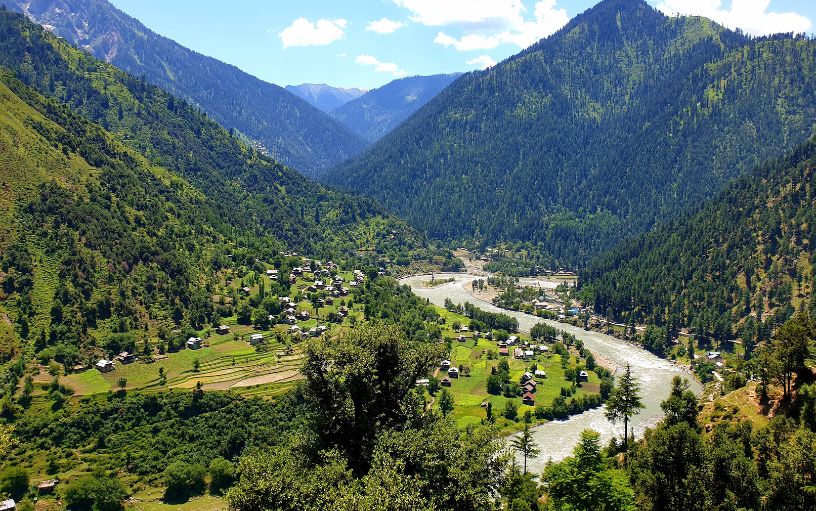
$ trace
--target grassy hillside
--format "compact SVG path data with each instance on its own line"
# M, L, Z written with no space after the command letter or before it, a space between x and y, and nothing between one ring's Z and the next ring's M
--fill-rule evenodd
M142 76L150 83L158 86L206 111L215 120L229 129L235 129L275 158L308 175L327 169L363 149L366 143L340 123L302 99L276 85L262 81L233 66L195 52L148 29L137 20L120 11L105 0L15 0L4 2L11 9L26 13L37 22L49 26L58 35L75 45L135 76Z
M784 159L771 162L760 168L752 175L739 180L695 213L624 244L594 262L584 275L584 291L594 298L595 310L623 321L646 321L676 328L689 327L697 334L724 340L736 335L752 345L769 337L774 324L782 322L800 308L813 307L814 259L812 240L816 239L816 202L814 174L816 167L816 142L811 141Z
M730 180L804 142L814 131L816 115L816 42L803 37L779 36L751 39L702 18L668 18L641 0L605 0L576 18L556 34L487 70L463 76L376 145L330 174L328 181L376 198L432 237L457 240L478 239L490 245L498 241L530 241L549 257L547 266L578 266L631 234L641 232L712 196Z

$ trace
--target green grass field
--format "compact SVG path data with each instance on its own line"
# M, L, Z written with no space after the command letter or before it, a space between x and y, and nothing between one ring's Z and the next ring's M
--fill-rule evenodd
M454 322L464 325L470 325L467 317L439 308L439 313L445 320L442 336L453 339L449 358L453 367L466 366L470 368L470 375L451 379L451 385L448 389L454 397L454 408L452 416L459 426L464 428L471 424L478 424L487 416L486 403L491 403L497 426L506 433L521 429L523 423L507 420L500 416L510 398L518 404L518 415L522 418L527 410L533 411L534 406L522 405L521 397L507 398L501 395L492 395L487 392L487 381L493 367L496 367L501 359L506 359L509 363L511 381L518 383L522 374L534 364L547 373L547 378L537 378L537 386L535 394L535 405L549 405L560 393L562 387L570 387L570 383L564 377L565 371L562 367L560 355L554 354L541 354L528 361L513 358L511 348L509 356L497 356L492 359L488 358L488 351L498 352L496 342L482 338L476 339L472 332L460 333L455 332L452 327ZM596 374L589 371L589 381L579 386L576 395L598 394L600 381ZM577 362L575 355L571 355L567 362L567 366L575 366ZM463 342L455 340L460 335L464 335L467 341ZM440 380L446 376L437 370L436 377ZM520 340L529 340L527 336L520 335Z

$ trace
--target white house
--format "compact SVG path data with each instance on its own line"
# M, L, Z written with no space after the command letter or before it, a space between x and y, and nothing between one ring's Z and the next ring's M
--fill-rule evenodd
M259 333L255 333L257 334L251 334L249 340L249 341L251 345L255 345L263 342L264 340L264 335Z
M101 359L94 365L99 371L104 373L112 371L115 369L115 364L113 361L105 359Z

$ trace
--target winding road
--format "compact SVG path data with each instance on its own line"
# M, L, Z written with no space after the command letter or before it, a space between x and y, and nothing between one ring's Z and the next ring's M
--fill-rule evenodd
M660 404L668 395L673 377L679 374L688 379L692 389L699 394L703 391L698 382L676 365L615 337L552 321L545 320L529 314L501 309L488 302L476 298L469 290L471 281L485 277L464 273L434 274L437 279L455 278L453 282L433 287L422 285L430 279L429 275L406 277L399 282L409 285L414 293L436 305L443 306L446 298L457 304L469 302L487 311L504 313L517 318L521 331L528 332L536 323L544 322L575 335L589 350L621 367L628 363L641 385L641 394L645 409L630 422L630 430L637 436L641 436L645 428L656 424L663 416ZM535 438L542 452L535 460L528 460L528 469L539 474L549 460L558 461L570 455L583 430L592 429L600 433L604 445L614 436L623 437L623 424L611 424L604 416L603 409L599 408L582 413L564 421L552 421L534 428Z

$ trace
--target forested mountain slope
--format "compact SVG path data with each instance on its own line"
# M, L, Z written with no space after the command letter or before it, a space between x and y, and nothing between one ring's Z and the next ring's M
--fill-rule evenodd
M804 142L813 133L816 114L816 42L803 37L779 36L755 39L727 30L706 19L692 17L668 18L641 0L604 0L550 37L490 69L463 76L371 149L327 175L330 182L373 196L432 236L447 239L517 240L539 242L556 264L580 265L629 234L641 232L716 193L728 181Z
M462 74L459 73L426 76L415 76L395 80L381 87L370 91L358 98L348 102L332 111L332 115L368 141L375 141L391 131L403 121L433 98L452 82Z
M738 334L749 343L768 338L772 324L781 323L801 307L810 307L812 313L816 310L813 298L816 228L816 138L783 159L762 166L753 174L740 179L697 212L623 244L594 262L585 273L584 291L593 297L596 311L622 321L645 321L677 328L690 327L699 335L728 339ZM776 316L764 329L762 325L772 314Z
M343 88L330 86L326 84L311 84L305 83L298 85L289 85L285 87L286 90L300 97L321 110L328 113L352 100L358 98L367 92L357 88Z
M208 291L220 268L261 257L269 259L286 249L339 260L358 257L358 252L393 258L424 254L427 249L420 235L366 200L330 191L250 148L186 102L79 51L18 14L0 10L0 66L5 67L0 150L2 193L0 329L4 346L21 346L21 339L33 340L37 351L48 346L76 354L77 347L92 347L97 318L105 332L124 332L134 328L155 330L158 321L197 327L215 319L215 306Z
M10 8L26 14L75 45L135 76L144 76L147 81L199 106L213 118L228 129L236 129L280 161L308 175L327 169L361 150L365 142L328 115L280 87L260 80L230 65L197 53L151 31L135 19L118 10L105 0L9 0L4 3Z

